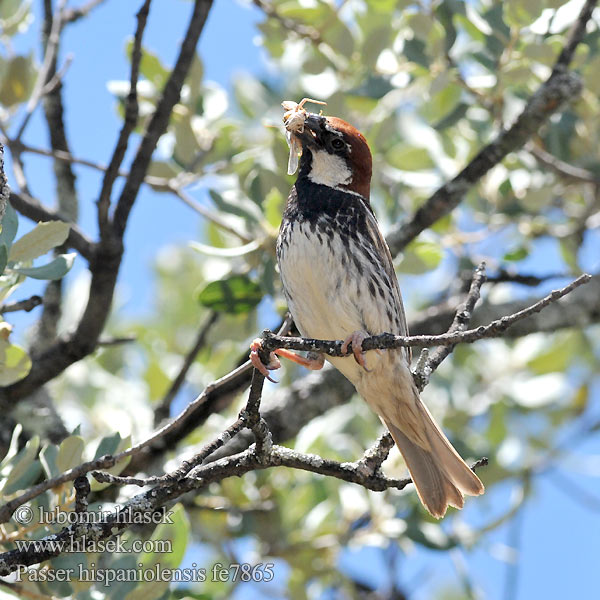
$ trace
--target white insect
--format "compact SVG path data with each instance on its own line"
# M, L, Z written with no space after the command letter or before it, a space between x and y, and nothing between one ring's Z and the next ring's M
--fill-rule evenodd
M304 131L304 125L308 113L303 107L306 102L322 105L327 105L324 102L308 98L303 98L299 104L293 101L283 101L282 106L286 112L284 113L283 120L286 130L286 138L290 147L290 151L287 174L291 175L295 173L298 167L299 156L301 155L302 149L300 140L294 135L296 132L301 133Z

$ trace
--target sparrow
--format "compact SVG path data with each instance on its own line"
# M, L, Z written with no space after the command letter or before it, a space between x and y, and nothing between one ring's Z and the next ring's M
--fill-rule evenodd
M346 353L351 342L354 357L326 357L352 384L389 430L406 463L421 502L433 517L440 518L445 515L448 506L464 507L464 495L478 496L484 492L484 485L455 450L421 400L410 370L410 350L406 348L370 352L367 358L361 347L364 338L386 332L406 336L408 331L401 293L389 250L370 204L370 185L372 173L372 156L365 137L354 127L341 119L304 112L304 124L293 128L294 143L302 146L297 179L288 197L277 241L277 259L285 296L294 322L303 337L344 340L342 351ZM320 369L324 363L324 355L300 356L288 350L280 349L275 352L311 369ZM264 374L280 365L273 354L270 364L265 367L258 357L259 340L254 341L251 355L252 361Z

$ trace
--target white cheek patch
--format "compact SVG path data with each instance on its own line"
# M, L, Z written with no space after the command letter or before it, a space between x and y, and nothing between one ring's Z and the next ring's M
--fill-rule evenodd
M352 179L352 174L344 159L339 156L329 153L323 150L315 150L311 149L312 157L312 161L311 170L308 177L312 182L334 188L341 185L347 185L351 183Z

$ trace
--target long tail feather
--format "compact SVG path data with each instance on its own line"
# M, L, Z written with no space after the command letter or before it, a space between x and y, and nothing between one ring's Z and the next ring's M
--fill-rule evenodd
M406 463L422 503L435 518L444 517L448 506L462 508L464 504L464 495L479 495L484 493L484 486L478 477L463 460L447 439L421 400L417 397L417 412L420 422L420 429L428 441L429 450L414 442L396 425L385 418L384 421L395 441Z

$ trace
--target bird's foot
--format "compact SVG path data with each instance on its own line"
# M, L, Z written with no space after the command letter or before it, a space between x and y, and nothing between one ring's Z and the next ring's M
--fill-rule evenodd
M354 332L344 339L341 349L342 353L347 354L350 343L352 344L352 352L357 363L365 369L365 371L370 372L370 370L367 366L365 353L362 348L362 343L366 338L371 336L365 331L360 330Z
M278 383L269 375L269 370L275 370L280 368L281 364L274 352L271 352L269 356L269 363L265 365L262 361L259 355L259 351L262 347L263 342L261 338L255 338L250 346L251 351L249 357L252 364L265 378L274 383Z
M324 354L313 352L308 352L306 357L299 355L291 350L283 349L279 349L275 351L277 355L288 359L310 370L320 370L324 365Z
M266 366L260 358L259 351L262 346L262 338L256 338L251 345L250 360L254 367L270 381L275 382L269 375L269 370L275 370L282 367L277 355L288 359L310 370L320 370L324 364L324 354L309 352L306 357L301 356L290 350L281 348L270 353L269 362Z

